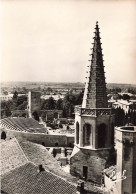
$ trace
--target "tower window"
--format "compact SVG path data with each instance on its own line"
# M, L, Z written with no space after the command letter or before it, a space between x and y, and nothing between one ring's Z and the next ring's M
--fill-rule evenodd
M85 124L83 128L83 145L85 146L89 146L91 143L91 125L89 124Z
M100 124L98 127L98 148L104 148L105 147L106 137L106 126L103 122L103 124Z
M79 124L80 123L76 122L76 144L79 144Z

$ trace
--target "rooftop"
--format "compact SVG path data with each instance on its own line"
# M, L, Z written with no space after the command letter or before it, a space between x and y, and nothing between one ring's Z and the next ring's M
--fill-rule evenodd
M2 154L1 161L2 166L1 171L2 178L1 179L1 186L2 192L7 193L13 194L17 193L22 194L31 194L29 193L36 194L45 193L49 194L53 193L54 194L64 194L62 193L71 194L76 194L76 187L73 183L72 177L70 174L68 178L71 182L64 178L68 175L64 172L62 170L58 163L46 149L45 147L40 145L29 142L20 142L20 145L16 139L17 138L12 139L7 141L2 140L1 145L1 150ZM44 171L40 172L38 170L38 166L42 164ZM56 176L54 173L51 172L56 172ZM60 174L63 178L59 177Z
M64 180L57 176L49 172L45 171L40 172L38 171L38 167L31 163L27 163L27 164L13 170L7 174L2 177L1 184L2 191L6 192L7 193L13 194L17 193L22 194L75 194L76 192L76 187L73 185Z
M21 194L31 194L29 193L36 194L65 194L76 194L76 186L79 179L70 175L70 174L65 172L60 166L59 162L50 154L44 146L30 142L19 142L14 138L8 141L2 140L2 158L4 166L1 167L3 172L1 180L1 193L12 194L18 193ZM93 184L85 181L85 188L87 191L91 191L91 193L101 193L101 189ZM42 165L45 171L38 172L38 165Z
M28 161L21 148L16 139L14 137L14 139L7 141L1 141L1 159L0 157L1 161L1 175L3 175L10 171L11 170L16 168L27 163Z
M62 177L68 181L71 182L77 182L77 178L72 176L69 174L63 171L61 167L60 166L59 161L56 160L48 151L45 147L39 144L32 143L32 142L27 141L25 142L20 142L20 145L29 161L30 161L37 165L42 164L45 169L57 175Z

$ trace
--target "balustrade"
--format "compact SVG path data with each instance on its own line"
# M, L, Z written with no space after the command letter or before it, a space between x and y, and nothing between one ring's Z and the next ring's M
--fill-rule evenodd
M112 113L111 109L109 108L83 108L80 106L75 106L75 114L84 115L98 116L101 115L111 115Z

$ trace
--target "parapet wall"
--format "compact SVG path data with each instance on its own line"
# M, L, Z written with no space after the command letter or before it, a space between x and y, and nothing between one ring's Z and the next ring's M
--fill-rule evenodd
M18 138L17 139L17 140L22 141L28 141L44 145L46 147L53 147L57 146L64 147L73 147L74 141L74 136L60 135L51 135L36 133L22 132L13 130L3 129L2 129L6 134L6 139L8 140L14 137Z

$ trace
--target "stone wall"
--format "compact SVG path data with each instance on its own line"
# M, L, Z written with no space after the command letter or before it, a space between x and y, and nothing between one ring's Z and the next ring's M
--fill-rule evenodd
M87 166L88 167L87 180L90 181L94 182L98 184L101 184L102 182L102 171L104 170L105 166L107 160L109 155L109 151L108 149L98 150L80 149L79 148L75 146L71 157L70 160L70 173L74 176L78 176L79 178L83 178L83 166Z
M40 115L42 115L44 113L46 115L46 119L49 120L53 120L54 118L59 119L57 118L62 118L62 110L55 109L53 110L40 110Z
M118 173L122 173L125 169L126 172L125 173L126 179L118 183L117 188L119 193L136 193L136 155L136 134L134 131L128 131L130 130L125 131L125 130L123 131L117 128L116 129L116 140L117 158L117 171Z
M70 135L71 136L65 135L49 135L36 133L22 132L13 130L3 129L1 130L6 132L6 138L7 140L12 138L15 137L20 141L28 141L44 145L46 147L53 147L57 146L64 147L69 147L67 146L73 147L74 140L74 136Z

